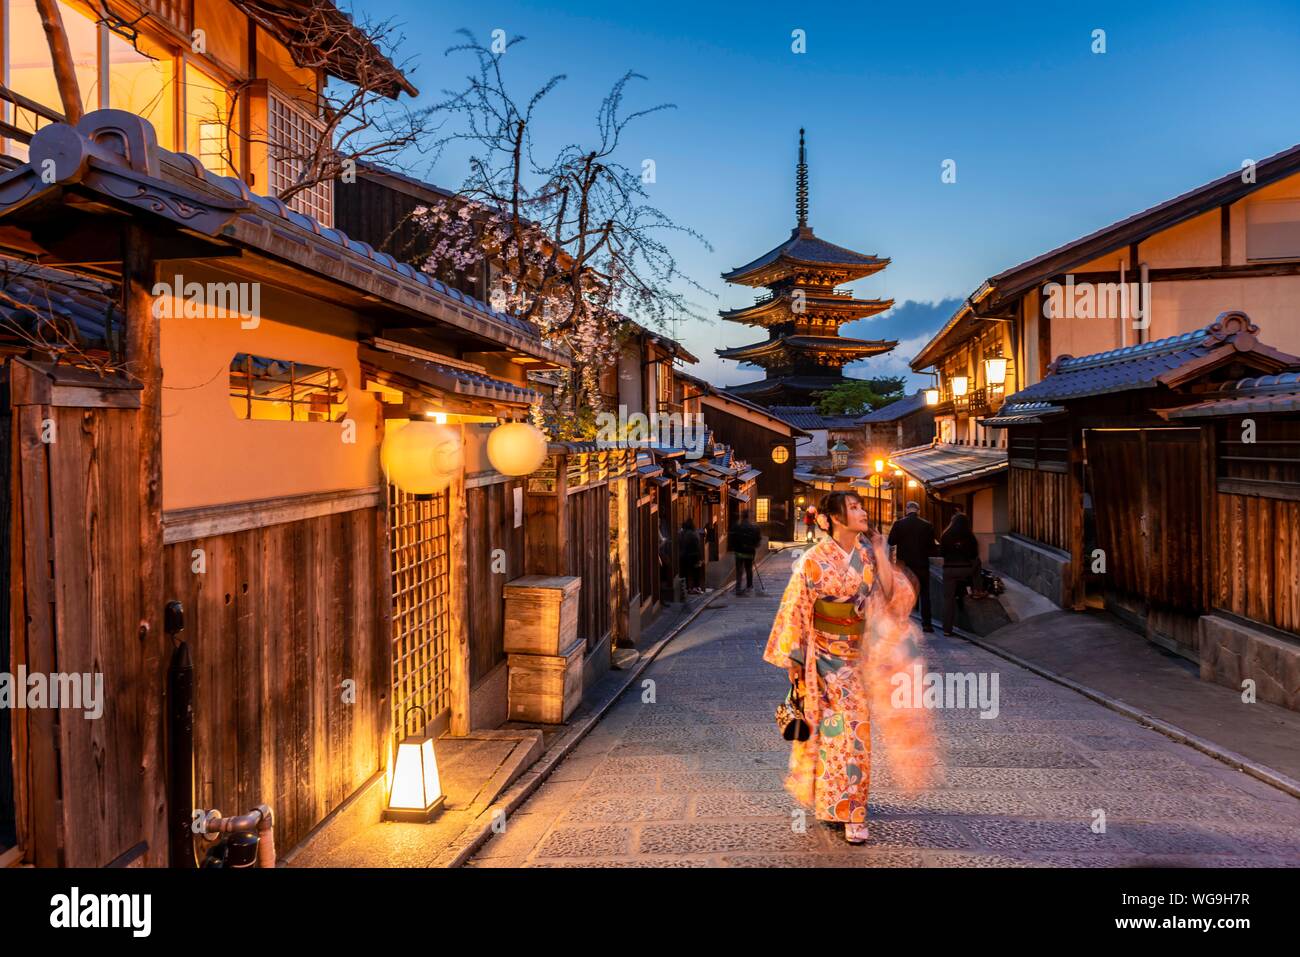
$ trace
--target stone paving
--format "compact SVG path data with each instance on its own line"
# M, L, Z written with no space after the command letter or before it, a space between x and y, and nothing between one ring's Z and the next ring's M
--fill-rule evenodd
M1300 866L1300 800L961 640L927 635L926 658L931 671L997 672L1000 696L998 717L985 719L975 710L935 710L940 746L924 790L911 794L898 790L882 762L874 761L869 844L849 847L839 832L802 817L781 784L789 750L775 729L772 712L787 685L783 673L761 661L761 652L793 555L775 555L761 567L769 592L742 597L723 593L640 677L654 681L654 703L644 703L642 683L633 687L467 866L483 867L1056 866ZM1104 811L1104 833L1093 830Z

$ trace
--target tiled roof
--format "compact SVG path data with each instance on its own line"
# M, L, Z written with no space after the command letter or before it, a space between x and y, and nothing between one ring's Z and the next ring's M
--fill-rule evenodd
M805 406L772 406L768 408L770 412L784 420L803 429L811 429L818 430L827 428L822 416L812 404Z
M1079 357L1061 357L1049 367L1049 375L1007 398L1009 403L1056 402L1123 391L1152 388L1167 383L1175 371L1223 350L1229 355L1256 354L1272 364L1286 366L1288 357L1256 342L1254 335L1258 330L1243 313L1223 313L1211 324L1202 329L1142 344Z
M107 329L111 326L120 335L123 319L116 299L107 283L76 276L51 268L10 260L7 270L0 274L0 337L30 336L59 350L58 346L66 340L67 347L88 351L110 351ZM57 325L57 329L50 325L52 319Z
M479 372L439 362L433 359L387 350L381 346L364 346L359 347L359 355L363 363L386 370L448 393L473 398L484 398L515 404L532 404L540 401L540 394L529 388Z
M1065 407L1048 402L1005 402L994 416L977 420L979 424L987 428L1004 428L1009 426L1039 424L1045 419L1060 415L1066 411Z
M796 227L786 241L749 263L723 274L722 279L733 281L782 259L828 266L868 267L872 272L889 264L889 259L859 253L815 237L811 228Z
M691 384L700 390L701 394L715 396L737 404L752 412L770 419L774 419L792 430L795 435L807 435L796 424L775 412L770 408L759 405L732 392L731 387L721 388L713 385L695 376L686 373L680 370L675 370L674 375L679 379Z
M783 348L797 352L808 351L840 352L846 354L876 355L890 351L898 344L896 340L866 340L835 336L790 335L761 341L747 345L723 349L714 349L717 355L724 358L743 359L776 351Z
M872 423L893 422L919 411L925 411L926 405L924 391L918 391L865 414L855 420L859 423Z
M1261 376L1239 380L1214 393L1205 401L1162 413L1167 419L1185 419L1215 417L1257 413L1300 412L1300 370L1273 375Z
M286 206L281 200L254 194L244 181L211 173L196 157L159 148L151 126L144 119L132 118L138 126L123 127L121 110L88 112L77 125L52 123L34 134L29 150L32 162L0 175L0 191L5 197L0 212L26 212L40 193L79 187L162 218L219 243L243 245L299 269L320 275L382 302L386 301L460 330L566 366L567 354L544 342L536 328L521 319L502 313L412 267ZM88 158L68 176L56 183L45 183L34 165L46 156L74 148L74 143ZM124 155L104 148L98 140L106 130L133 140Z
M1007 469L1007 452L1003 449L936 443L893 453L890 457L891 463L930 488L942 488L977 479L990 478Z

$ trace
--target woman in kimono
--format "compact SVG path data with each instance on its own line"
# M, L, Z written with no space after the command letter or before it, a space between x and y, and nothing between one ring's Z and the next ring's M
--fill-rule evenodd
M809 740L794 742L785 786L800 803L812 808L819 821L843 824L845 840L855 845L866 842L872 718L888 741L886 747L899 784L906 787L915 783L916 758L931 745L927 716L921 710L896 708L890 700L894 675L905 673L916 659L915 638L920 634L908 617L916 590L905 573L891 562L884 536L870 527L860 497L850 492L832 492L824 498L817 513L828 536L809 548L795 563L764 653L765 661L788 670L811 732Z

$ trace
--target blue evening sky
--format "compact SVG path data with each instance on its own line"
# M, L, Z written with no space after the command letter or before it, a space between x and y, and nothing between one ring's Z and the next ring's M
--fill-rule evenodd
M898 373L963 298L993 273L1300 141L1300 3L922 3L878 4L497 2L493 0L356 0L360 10L405 21L408 52L420 61L412 76L427 102L462 84L472 65L467 55L443 56L463 26L487 40L496 28L528 39L508 53L503 66L519 99L555 72L569 77L542 109L536 132L543 147L590 139L596 107L612 82L628 68L647 75L630 93L629 109L669 102L677 107L634 124L621 156L634 169L647 157L657 164L650 200L677 221L701 231L712 252L685 238L672 242L683 270L719 298L697 297L705 312L747 304L754 293L722 282L718 274L756 257L786 239L793 224L797 129L808 128L812 227L826 240L894 260L886 271L854 285L859 295L893 297L899 305L883 316L844 327L846 336L899 338L896 353L849 367L852 375ZM675 333L702 361L692 371L720 384L752 380L762 372L714 357L713 349L759 340L762 330L716 321L681 321ZM450 151L433 168L417 158L410 171L454 189L465 176L465 152ZM793 54L791 33L805 30L807 52ZM956 183L941 183L941 164L956 162ZM1091 52L1096 29L1105 30L1105 54Z

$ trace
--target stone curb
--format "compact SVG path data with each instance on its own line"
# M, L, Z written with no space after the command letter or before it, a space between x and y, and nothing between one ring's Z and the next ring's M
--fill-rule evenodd
M529 798L625 693L665 647L719 597L734 589L734 579L707 598L646 651L621 686L581 722L566 730L528 770L493 804L480 813L477 823L471 824L436 861L434 868L459 868L482 847L492 835L492 822L498 810L507 818ZM756 570L776 552L768 551L755 564Z
M1088 687L1003 649L999 648L960 628L954 628L954 633L970 643L1042 677L1059 684L1107 708L1132 719L1180 743L1185 744L1292 796L1300 799L1300 781L1195 734L1189 732L1151 714L1104 693Z

